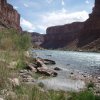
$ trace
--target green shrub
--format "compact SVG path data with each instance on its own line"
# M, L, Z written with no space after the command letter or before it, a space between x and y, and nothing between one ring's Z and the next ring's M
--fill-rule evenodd
M7 50L26 50L31 47L31 36L28 34L24 33L22 34L13 29L8 29L10 30L7 29L3 29L5 30L0 31L0 49Z
M38 86L42 88L44 87L44 85L41 81L39 84L38 82Z
M95 96L95 100L100 100L100 96Z
M8 77L10 76L10 72L9 69L6 68L7 64L5 62L1 62L0 60L0 90L8 86Z
M78 93L72 93L70 98L68 99L71 100L95 100L95 97L92 91L85 90L87 91L83 91Z
M95 86L93 82L90 82L87 86L88 89L93 88L95 87L93 86Z
M19 69L24 69L26 66L26 64L23 60L19 59L17 63L17 66L15 66Z

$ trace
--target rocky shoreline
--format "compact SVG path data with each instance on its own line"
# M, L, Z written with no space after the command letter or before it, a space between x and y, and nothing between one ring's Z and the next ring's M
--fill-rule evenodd
M36 59L32 62L31 63L27 61L26 64L27 66L24 67L24 69L19 70L17 74L18 77L10 78L8 79L11 84L12 84L13 88L19 87L22 84L27 84L28 86L33 85L31 86L38 85L38 83L41 88L42 86L41 91L46 91L48 90L44 88L44 84L41 82L38 81L40 80L47 79L51 79L55 78L59 76L59 72L63 70L64 69L62 69L58 67L52 68L54 69L48 68L48 65L51 65L52 66L56 64L56 62L48 59L44 59L37 57L39 58L34 58ZM89 89L93 89L94 94L100 96L100 77L98 76L96 76L90 75L86 73L82 73L78 71L77 72L71 71L70 74L70 79L75 80L81 80L85 82L86 86L82 89L79 91L84 91L88 87ZM13 92L6 89L4 89L2 90L1 91L0 99L3 100L5 100L1 98L5 98L7 96L12 96L16 97L16 94ZM26 54L26 55L29 59L32 58L29 53L28 51ZM11 70L13 69L9 67ZM12 63L15 64L17 63ZM56 83L55 84L56 86Z
M51 65L52 66L56 64L56 62L48 59L43 59L38 57L38 58L35 59L35 62L31 63L25 62L27 63L27 67L23 70L20 70L19 72L23 82L25 82L29 84L31 84L36 83L37 85L37 79L34 79L32 76L32 73L35 73L40 75L40 77L38 79L46 78L47 79L49 77L58 77L56 76L60 73L57 72L63 70L61 69L57 67L56 67L53 69L48 68L48 65ZM81 80L85 82L86 86L91 83L95 84L94 85L94 92L99 95L100 95L100 78L99 76L95 76L87 74L88 73L74 72L70 72L70 78L73 80Z

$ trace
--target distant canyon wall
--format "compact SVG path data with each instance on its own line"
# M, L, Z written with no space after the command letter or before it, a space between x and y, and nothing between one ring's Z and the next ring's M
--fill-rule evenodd
M41 46L45 48L53 48L51 49L63 48L69 46L69 44L73 41L77 42L77 40L78 34L83 27L84 23L82 22L75 22L73 23L59 26L55 26L47 28L46 33L47 33L44 37L44 41L42 45Z
M41 45L44 41L44 34L36 33L38 32L32 32L31 34L30 32L32 39L32 43L35 43L37 45Z
M45 35L43 44L41 46L45 48L55 49L60 48L65 48L67 49L72 48L73 51L73 48L78 49L96 50L100 50L100 0L95 0L95 5L91 14L89 14L89 18L84 22L80 23L82 22L75 22L71 24L68 24L60 26L55 26L47 28L47 34Z
M3 27L1 26L8 28L13 28L20 31L22 30L20 26L20 15L13 7L13 6L7 3L7 0L0 0L0 26Z

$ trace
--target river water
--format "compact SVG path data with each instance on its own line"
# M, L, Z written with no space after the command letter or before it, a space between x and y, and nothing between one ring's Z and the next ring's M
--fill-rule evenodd
M49 67L53 69L53 68L58 67L62 69L62 70L58 72L58 76L54 78L40 80L40 82L43 82L46 88L51 89L63 90L68 91L75 91L73 90L77 91L85 87L85 85L84 81L80 80L75 80L70 78L70 74L71 72L75 72L86 73L92 75L100 76L100 53L96 53L84 52L80 52L66 51L50 50L33 50L33 54L37 54L36 55L35 57L39 57L47 59L54 60L56 63L56 65L52 66L47 66Z

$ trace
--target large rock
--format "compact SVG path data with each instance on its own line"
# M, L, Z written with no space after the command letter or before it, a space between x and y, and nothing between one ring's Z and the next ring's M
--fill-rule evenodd
M20 31L22 30L20 26L20 16L18 12L13 8L13 6L7 3L7 0L0 0L0 27L3 27L1 26L8 28L13 28Z
M84 24L84 27L81 32L80 31L79 38L78 47L82 47L96 40L99 38L100 38L100 0L95 0L95 5L93 9L93 11L89 16L89 20L88 18ZM92 48L94 46L92 45L93 43L91 45Z
M13 79L9 78L9 80L13 87L20 86L20 82L18 78L11 78Z
M26 70L20 70L19 72L22 82L30 84L35 82L35 80L32 76L32 73L30 71Z
M78 34L83 27L84 23L82 22L75 22L73 23L59 26L55 26L47 28L46 33L47 33L44 37L44 41L42 45L41 46L45 48L52 48L53 49L58 48L62 48L69 45L70 43L76 40L77 40Z
M51 76L56 77L58 75L57 72L56 72L53 70L49 69L45 67L39 67L38 69L37 67L37 72L41 74L43 74L47 76Z
M43 74L47 76L51 76L56 77L57 75L57 73L53 70L48 68L45 64L43 59L39 58L37 58L37 73Z
M42 59L44 60L44 64L49 65L55 65L57 63L55 61L47 59Z
M54 70L60 71L61 69L57 67L55 67Z

